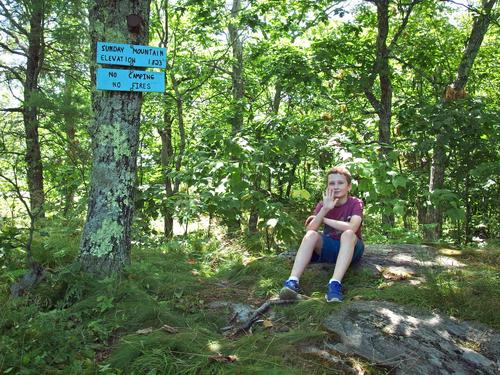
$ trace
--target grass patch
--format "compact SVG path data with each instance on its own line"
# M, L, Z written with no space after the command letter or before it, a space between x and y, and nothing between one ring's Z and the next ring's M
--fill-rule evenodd
M244 247L196 233L166 243L160 239L144 237L134 246L132 263L122 275L98 280L88 276L70 262L78 250L76 241L68 241L57 254L54 250L65 239L61 229L48 227L45 234L34 243L37 255L46 250L43 260L53 270L36 290L18 299L8 298L8 287L22 262L11 253L4 265L8 271L0 279L0 372L26 374L272 374L339 373L322 359L301 353L305 345L315 345L320 347L327 334L322 328L322 319L342 305L325 303L324 289L334 267L315 266L308 268L301 279L301 284L309 299L292 305L275 306L267 316L271 327L256 322L252 334L229 340L218 330L228 324L231 312L211 309L208 305L214 301L240 302L259 306L266 299L277 294L291 267L291 261L281 257L251 254ZM500 255L497 249L463 249L452 256L468 266L461 269L430 269L425 275L425 282L419 285L411 285L406 282L390 283L365 269L353 269L346 275L346 299L377 299L435 309L462 319L477 320L499 329L500 279L497 271ZM348 361L370 374L380 374L386 371L352 357ZM19 240L9 241L12 252ZM174 333L161 328L166 325L173 328ZM75 233L71 226L64 229L67 233ZM43 248L41 238L48 240Z

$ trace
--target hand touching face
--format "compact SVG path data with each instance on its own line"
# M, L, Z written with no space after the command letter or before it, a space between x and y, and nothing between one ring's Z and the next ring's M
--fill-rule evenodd
M335 198L335 196L334 189L328 187L325 192L323 196L323 205L326 209L330 210L334 208L337 203L338 199L339 198Z
M328 182L327 191L332 190L335 198L341 201L345 200L352 186L347 181L346 177L341 174L330 174L328 177Z

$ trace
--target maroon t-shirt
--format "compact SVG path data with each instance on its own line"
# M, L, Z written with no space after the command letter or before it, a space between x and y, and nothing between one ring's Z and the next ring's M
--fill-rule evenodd
M352 216L356 215L363 218L363 201L355 197L348 196L347 202L340 206L337 206L330 210L325 216L325 218L336 220L340 221L349 222ZM331 227L325 224L324 229L324 233L329 235L335 239L340 239L342 232ZM319 202L314 211L314 214L317 215L323 206L323 202ZM356 233L357 237L362 240L361 229L362 225L360 225Z

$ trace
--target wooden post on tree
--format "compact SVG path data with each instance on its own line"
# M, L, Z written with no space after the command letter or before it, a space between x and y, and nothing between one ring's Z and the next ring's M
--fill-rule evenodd
M100 91L95 90L96 74L96 42L101 41L117 43L147 45L149 21L150 1L132 0L114 1L94 0L89 3L89 21L92 49L91 73L92 77L92 99L93 119L89 127L92 144L93 160L87 217L80 245L79 261L85 271L100 275L106 275L120 271L130 262L131 234L134 200L134 190L136 178L136 162L139 138L140 117L142 102L142 92Z

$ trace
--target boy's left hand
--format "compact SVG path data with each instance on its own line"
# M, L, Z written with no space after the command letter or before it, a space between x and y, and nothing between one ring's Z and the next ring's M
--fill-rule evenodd
M305 221L305 226L307 227L311 221L315 219L316 215L312 215L308 217Z

